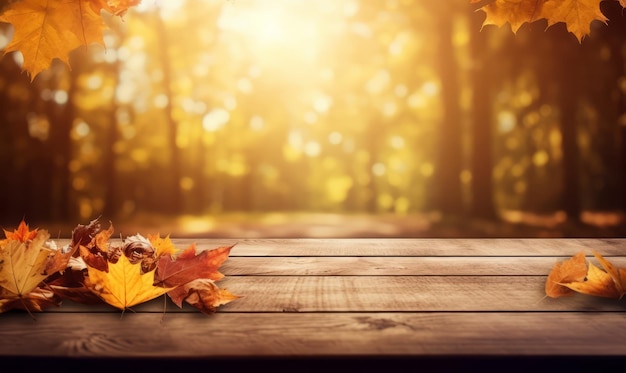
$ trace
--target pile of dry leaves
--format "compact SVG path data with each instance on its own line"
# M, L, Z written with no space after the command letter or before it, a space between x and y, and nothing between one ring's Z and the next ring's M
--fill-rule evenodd
M218 307L240 297L216 286L215 282L225 277L218 269L228 257L233 245L197 252L195 243L183 250L176 249L169 237L133 235L123 239L121 245L114 245L109 241L113 231L112 223L108 229L103 229L97 219L86 225L79 225L73 230L71 242L59 248L47 231L42 229L31 230L23 220L13 232L4 230L6 238L0 241L0 313L13 309L23 309L29 312L42 310L52 306L59 306L64 299L85 304L98 304L104 302L123 310L166 294L180 308L185 301L207 314L213 313Z

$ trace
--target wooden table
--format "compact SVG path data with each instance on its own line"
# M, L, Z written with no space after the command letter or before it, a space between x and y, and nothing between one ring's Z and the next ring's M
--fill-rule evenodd
M164 299L160 298L123 313L107 306L97 307L65 303L61 307L35 314L36 321L23 312L13 311L0 315L0 371L10 364L48 369L56 363L63 367L93 362L96 366L113 368L132 367L183 373L185 364L201 364L235 371L240 363L271 364L272 372L281 369L298 372L306 368L337 367L339 363L349 363L350 367L383 369L391 364L410 364L414 367L463 368L491 364L507 364L511 368L520 367L519 362L543 364L548 360L577 367L582 363L622 362L626 355L626 311L624 302L578 294L567 298L553 299L544 297L545 280L554 263L585 249L588 255L595 249L618 266L626 266L626 239L172 239L181 249L195 241L202 250L237 243L221 270L227 276L217 285L243 297L219 308L217 313L207 316L190 307L179 309L168 301L164 315Z

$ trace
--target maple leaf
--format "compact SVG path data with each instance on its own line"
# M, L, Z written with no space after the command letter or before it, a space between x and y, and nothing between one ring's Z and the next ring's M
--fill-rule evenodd
M546 0L496 0L479 8L486 13L486 18L483 25L494 25L500 27L507 23L511 25L513 32L516 32L524 23L528 23L536 21L541 13L541 10ZM478 3L483 0L470 0L470 3Z
M114 15L121 16L131 7L139 4L141 0L21 0L9 3L0 15L0 21L12 24L15 31L11 42L5 47L4 52L21 51L24 61L21 69L28 73L31 81L42 71L48 69L55 57L69 66L69 54L74 49L94 43L104 46L103 31L107 28L100 14L104 10Z
M167 293L175 304L181 309L183 300L206 314L210 314L216 311L219 306L226 304L240 297L231 293L225 289L221 289L215 284L213 280L201 278L193 280L183 285L177 287Z
M568 31L574 34L580 42L584 36L589 34L591 30L590 28L591 22L597 20L606 23L607 19L600 9L600 2L603 0L547 0L544 5L542 11L542 16L548 20L548 26L561 22L565 23Z
M206 250L196 255L196 247L194 243L175 257L171 255L162 255L157 262L154 285L173 287L182 285L199 278L204 278L214 280L219 280L225 276L219 272L219 268L228 257L231 250L234 245L221 247L211 250Z
M573 295L574 290L560 284L566 283L583 281L587 273L587 266L584 252L582 251L562 263L555 263L545 283L545 291L547 296L554 298L565 296Z
M16 297L22 297L34 289L39 283L49 276L44 273L48 258L52 251L45 243L50 235L45 231L41 229L32 240L24 242L20 240L8 240L4 246L0 250L0 286Z
M109 263L108 272L99 270L87 265L88 275L85 280L85 286L107 303L119 309L124 310L138 304L148 301L166 293L170 288L153 285L154 281L154 270L146 273L141 274L141 268L140 264L132 264L125 255L121 255L116 263Z
M21 0L10 4L0 16L0 22L12 23L15 31L12 40L5 48L4 52L21 51L24 61L22 67L30 76L31 81L42 71L49 67L53 59L57 58L69 65L69 53L80 46L95 43L104 44L102 33L105 27L104 23L99 12L94 8L89 0Z
M15 308L39 311L44 308L55 304L59 304L60 300L49 290L41 288L42 282L52 275L65 269L74 251L68 247L58 249L53 241L49 241L49 233L45 230L38 230L32 239L24 240L24 232L28 231L23 224L16 232L22 232L3 241L0 245L0 312ZM30 232L25 235L30 237Z
M575 35L580 43L583 37L590 33L590 26L593 21L599 21L606 23L607 19L600 9L600 0L496 0L478 8L487 14L483 25L495 25L499 27L509 22L514 33L525 23L531 23L541 19L547 20L549 26L559 23L565 23L568 31ZM474 4L482 3L482 0L469 0Z
M13 232L6 230L4 230L5 235L6 239L2 241L11 240L16 240L24 242L31 240L36 236L37 232L37 228L33 229L34 230L29 230L29 226L23 219L18 226Z

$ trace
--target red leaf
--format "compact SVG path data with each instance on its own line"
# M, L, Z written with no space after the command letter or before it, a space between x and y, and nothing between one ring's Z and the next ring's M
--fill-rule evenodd
M210 279L216 281L224 277L224 275L218 271L223 262L227 259L231 249L235 245L221 247L211 250L203 251L199 254L195 254L196 248L194 243L175 258L170 255L164 255L159 258L154 277L154 286L173 287L183 285L193 280L200 279Z

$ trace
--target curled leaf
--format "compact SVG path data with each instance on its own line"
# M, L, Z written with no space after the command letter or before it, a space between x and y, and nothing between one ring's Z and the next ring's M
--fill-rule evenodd
M566 286L562 285L563 283L567 283L583 281L587 273L587 265L584 252L582 251L562 263L555 263L545 283L545 291L547 296L554 298L573 295L574 291Z
M174 289L169 291L168 295L178 307L182 307L183 300L206 314L210 314L216 311L219 306L226 304L240 297L231 293L225 289L220 289L211 279L196 279Z
M598 253L594 251L594 256L602 264L603 270L589 261L588 266L583 253L579 253L560 265L558 262L550 273L546 282L546 295L554 298L566 295L572 295L571 291L599 297L612 298L621 298L624 294L626 274L626 268L618 268Z

